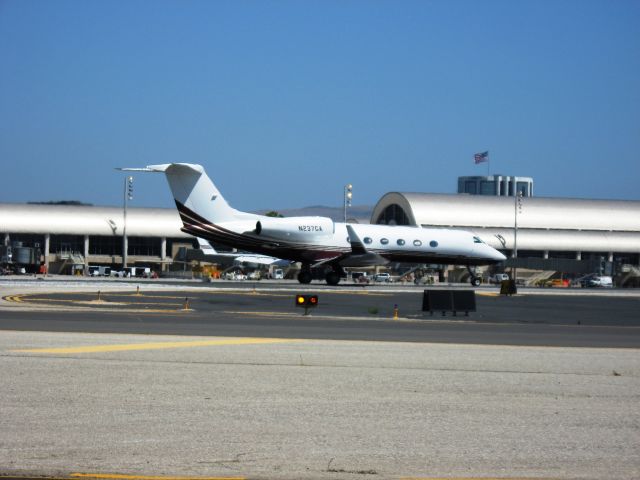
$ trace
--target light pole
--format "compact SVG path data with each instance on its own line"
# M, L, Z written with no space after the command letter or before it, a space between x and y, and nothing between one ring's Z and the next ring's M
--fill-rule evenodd
M515 196L514 209L514 249L513 253L514 265L512 275L513 273L513 281L516 282L517 269L516 265L518 252L517 249L517 242L518 220L518 214L522 213L523 199L523 195L522 191L518 191Z
M127 214L127 206L128 200L133 200L133 176L127 176L124 181L123 213L123 242L122 247L123 271L127 267L128 247L128 242L126 234Z
M346 224L347 220L347 207L350 207L352 204L352 188L353 188L352 184L347 184L344 188L344 221Z

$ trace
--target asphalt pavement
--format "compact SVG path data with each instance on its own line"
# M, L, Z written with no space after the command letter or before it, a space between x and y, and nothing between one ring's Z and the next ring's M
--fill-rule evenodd
M319 306L307 316L293 302L298 285L202 284L181 283L67 282L46 281L0 282L0 476L116 480L187 480L225 478L267 480L372 478L379 479L485 478L519 479L627 479L640 477L640 366L637 292L528 292L512 297L499 297L495 289L478 289L476 312L432 316L421 311L422 288L390 287L332 289L313 284L303 291L319 295Z

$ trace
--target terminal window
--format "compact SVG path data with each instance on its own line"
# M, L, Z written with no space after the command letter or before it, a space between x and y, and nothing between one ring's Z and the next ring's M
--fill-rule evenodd
M477 186L476 181L465 181L464 189L464 193L472 194L476 194L477 192Z
M481 181L480 190L480 194L485 195L495 195L496 193L496 183L493 181Z

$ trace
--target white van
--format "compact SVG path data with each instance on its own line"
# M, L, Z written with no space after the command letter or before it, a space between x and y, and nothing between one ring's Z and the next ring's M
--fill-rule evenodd
M598 287L609 288L613 287L613 282L611 276L596 276L588 280L588 287Z

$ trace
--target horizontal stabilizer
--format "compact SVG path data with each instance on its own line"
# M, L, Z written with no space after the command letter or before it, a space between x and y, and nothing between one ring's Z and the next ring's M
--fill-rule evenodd
M151 172L155 172L162 173L167 171L171 167L179 167L185 169L189 169L200 174L204 172L203 166L195 164L178 163L169 164L149 165L145 167L119 167L115 170L126 171Z

